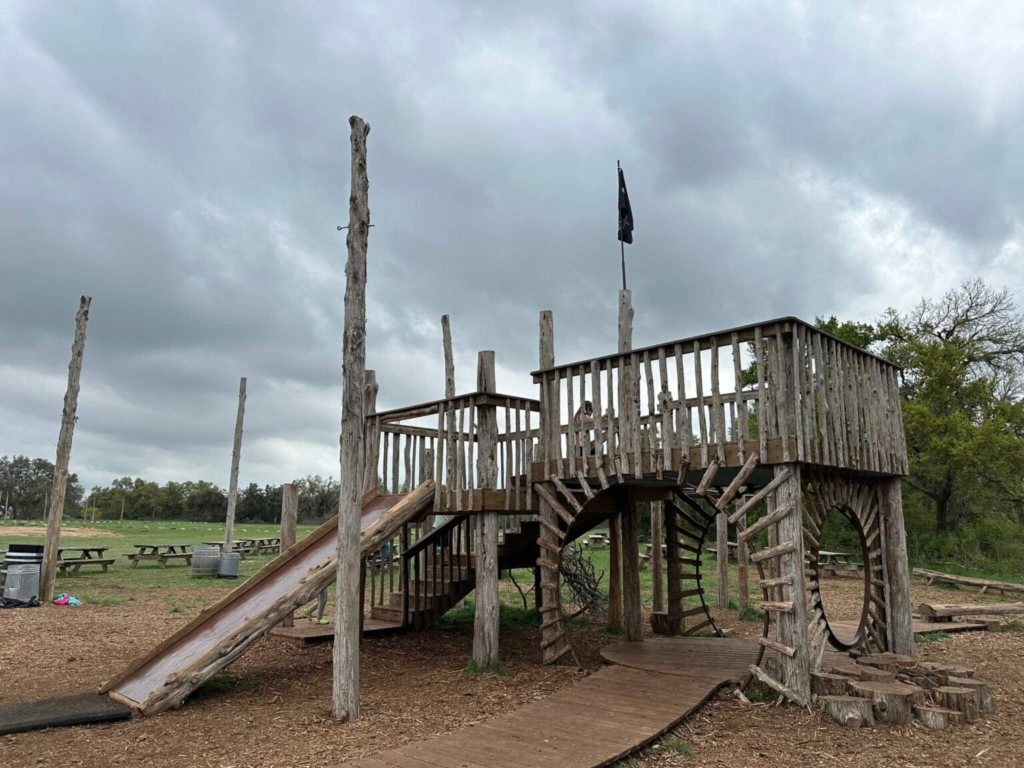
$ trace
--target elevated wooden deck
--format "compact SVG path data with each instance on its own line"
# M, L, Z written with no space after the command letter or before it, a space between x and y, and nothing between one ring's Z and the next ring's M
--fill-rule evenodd
M713 638L665 638L641 643L617 643L601 653L615 665L603 668L580 682L511 713L441 736L342 765L356 768L597 768L610 765L659 737L703 704L719 687L741 679L756 656L756 642Z

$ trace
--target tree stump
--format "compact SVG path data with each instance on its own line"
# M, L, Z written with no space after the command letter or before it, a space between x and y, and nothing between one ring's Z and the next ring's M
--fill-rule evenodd
M915 706L913 710L918 721L925 727L934 730L943 730L952 725L963 723L965 719L964 714L960 712L936 706Z
M860 680L860 667L852 661L846 660L840 662L826 663L824 666L825 671L829 673L846 677L856 680Z
M861 657L857 664L869 666L895 673L906 667L911 667L915 665L916 661L913 657L909 656L891 653L885 653L869 654Z
M827 696L837 696L841 697L846 695L848 682L852 681L847 677L842 675L825 673L815 673L811 672L811 682L812 692L820 697Z
M873 709L872 700L858 697L841 695L825 695L817 697L817 705L820 710L828 713L832 718L845 727L856 728L874 726Z
M896 677L895 672L880 668L866 665L856 664L858 675L857 679L867 682L894 682Z
M978 719L978 696L976 691L972 689L952 686L942 686L933 691L936 701L940 706L962 712L969 723Z
M995 701L988 687L988 684L980 680L967 678L949 677L947 685L951 687L957 687L971 689L976 692L978 709L979 713L993 713L995 710Z
M859 681L849 683L850 692L854 695L872 700L875 717L882 722L901 725L910 722L914 704L925 704L926 692L918 687L895 682L869 682Z
M921 662L917 666L923 670L931 677L936 680L942 685L946 685L946 682L950 676L961 678L974 678L974 670L967 667L956 665L944 664L936 662Z

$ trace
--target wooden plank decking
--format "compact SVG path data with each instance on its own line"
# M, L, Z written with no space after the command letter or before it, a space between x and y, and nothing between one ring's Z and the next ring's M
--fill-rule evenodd
M306 647L333 640L334 632L333 619L329 624L319 625L297 618L294 627L279 626L269 631L269 635L297 645L301 647ZM400 623L369 618L365 618L363 626L363 637L369 637L398 632L403 628Z
M719 687L746 675L746 667L755 660L756 644L745 640L709 638L661 638L640 643L618 643L603 650L601 655L617 663L601 669L580 682L515 711L451 733L341 765L337 768L603 768L653 741L703 704Z

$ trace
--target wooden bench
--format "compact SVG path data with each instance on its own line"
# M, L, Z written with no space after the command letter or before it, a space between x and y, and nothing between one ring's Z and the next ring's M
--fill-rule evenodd
M922 618L937 622L951 622L955 617L985 615L1005 615L1024 614L1024 603L961 604L931 604L923 603L918 606L918 613Z
M71 574L78 573L82 565L96 565L101 566L103 572L107 572L109 566L115 564L115 559L111 558L98 559L94 558L77 558L75 559L67 559L56 561L57 568L66 574L69 567L72 567Z
M925 578L929 587L937 581L939 582L979 588L979 594L984 594L990 590L1004 594L1008 592L1024 594L1024 584L1019 584L1000 582L971 577L953 575L919 568L913 569L913 575Z
M131 568L135 568L140 561L155 561L160 563L161 567L166 567L168 560L175 559L185 559L187 565L191 566L192 553L158 554L135 554L125 555L128 559L132 561Z

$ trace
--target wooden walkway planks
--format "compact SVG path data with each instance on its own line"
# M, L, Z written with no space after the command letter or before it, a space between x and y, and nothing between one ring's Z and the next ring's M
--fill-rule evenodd
M269 631L268 635L302 647L307 647L318 644L333 641L334 631L333 617L327 625L319 625L297 618L295 626L289 627L279 626ZM369 637L397 633L403 629L401 623L381 620L365 617L363 627L363 637Z
M614 763L660 736L704 703L719 687L742 678L758 653L756 641L709 638L661 638L640 643L619 643L602 650L603 657L623 663L605 667L580 682L510 713L456 731L370 757L354 760L337 768L600 768Z

